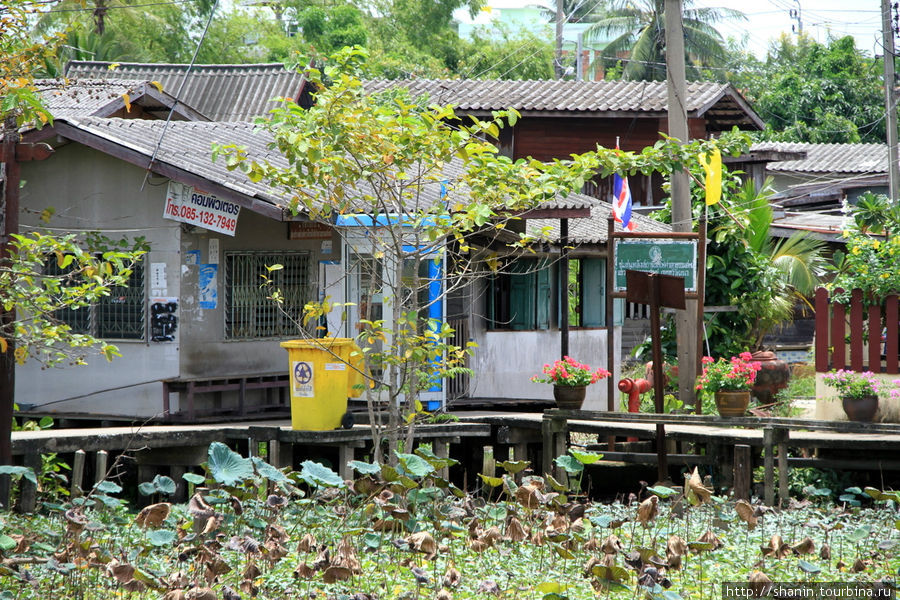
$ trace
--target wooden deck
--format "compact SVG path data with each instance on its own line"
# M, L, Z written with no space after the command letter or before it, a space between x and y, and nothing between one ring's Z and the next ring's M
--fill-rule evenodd
M482 448L491 446L500 458L508 451L517 459L530 460L538 472L552 472L564 479L552 461L566 450L572 432L596 435L596 441L587 445L602 452L606 461L663 466L662 472L668 474L667 465L690 466L705 465L712 470L717 487L733 487L741 494L749 494L753 467L766 467L766 503L773 504L776 488L781 499L787 499L787 473L792 466L900 472L900 424L862 424L751 417L728 418L700 415L663 415L551 410L514 413L500 410L457 411L460 422L418 426L416 439L431 442L439 455L446 456L452 443L473 470L493 463L482 456ZM333 431L293 431L288 420L273 419L212 424L162 424L14 432L12 449L19 463L39 468L41 453L74 454L83 471L86 454L94 455L94 473L105 473L106 454L134 454L139 468L167 467L176 475L205 461L205 448L214 441L222 441L251 454L264 445L269 463L286 467L320 451L330 452L342 477L352 476L346 462L372 447L368 425ZM779 477L777 489L773 478L777 460ZM636 438L642 442L622 444L623 438ZM788 448L800 450L789 457Z

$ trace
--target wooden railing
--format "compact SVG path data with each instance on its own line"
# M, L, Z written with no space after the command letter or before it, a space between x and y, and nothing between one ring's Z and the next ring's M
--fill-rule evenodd
M865 306L861 289L852 290L849 306L832 300L825 288L818 288L815 297L816 328L815 347L816 372L826 372L832 369L867 370L892 374L900 373L900 361L898 357L898 344L900 324L898 320L898 295L887 296L880 304ZM844 290L834 290L838 293Z

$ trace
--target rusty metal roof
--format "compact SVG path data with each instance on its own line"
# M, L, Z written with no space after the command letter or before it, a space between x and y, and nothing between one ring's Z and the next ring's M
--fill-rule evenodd
M140 106L140 118L166 118L170 109L175 105L175 98L148 82L119 79L108 79L100 80L86 79L82 80L57 78L35 80L34 85L40 95L43 104L55 118L94 116L107 117L117 113L129 114L130 110L126 107L125 100L126 94L131 105ZM179 103L175 110L174 119L201 120L209 120L207 118L184 103Z
M188 64L120 63L111 70L113 63L96 61L69 61L65 75L70 78L105 79L113 78L125 80L158 81L166 92L174 96L181 92L179 99L213 120L222 121L249 120L268 113L273 98L285 96L294 98L298 95L301 85L301 74L286 69L282 63L234 65L195 65L188 72Z
M463 112L482 113L511 108L518 110L522 115L535 114L561 116L620 116L624 113L649 116L665 116L668 104L666 82L605 80L600 81L538 80L431 80L425 79L391 80L377 79L365 82L366 91L376 92L401 87L408 89L414 97L427 96L431 101L441 104L453 103ZM686 109L690 117L705 117L713 124L729 128L733 125L746 126L762 129L763 122L738 91L729 84L702 81L687 83Z
M750 151L799 152L805 152L806 158L773 162L767 164L767 170L775 172L838 173L888 173L888 153L886 144L830 144L774 142L754 143Z

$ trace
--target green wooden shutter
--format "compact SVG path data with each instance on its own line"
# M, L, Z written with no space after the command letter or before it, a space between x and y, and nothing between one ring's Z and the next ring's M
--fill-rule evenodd
M550 265L543 261L534 265L541 270L535 272L536 278L536 328L545 330L550 328L550 319L552 287L551 280L552 270Z
M587 258L582 260L582 325L586 327L601 327L605 325L606 291L605 287L606 271L606 260L599 258Z
M516 330L535 329L535 274L534 269L536 265L535 261L521 259L511 264L510 287L510 328Z

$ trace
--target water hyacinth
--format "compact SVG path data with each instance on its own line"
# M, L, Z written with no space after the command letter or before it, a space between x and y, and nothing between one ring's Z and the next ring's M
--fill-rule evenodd
M587 365L579 362L569 356L565 356L563 359L557 360L552 364L544 364L541 375L532 376L531 381L539 383L548 383L565 386L586 386L610 376L610 372L602 368L592 369Z

